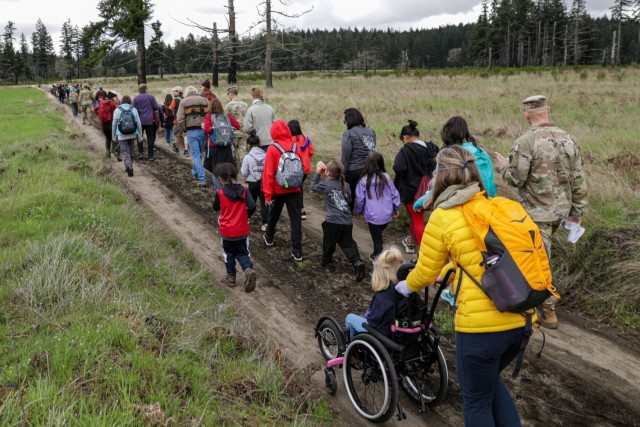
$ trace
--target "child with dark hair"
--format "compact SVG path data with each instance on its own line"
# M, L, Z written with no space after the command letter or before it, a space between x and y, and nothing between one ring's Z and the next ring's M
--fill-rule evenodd
M169 108L173 100L172 94L166 94L164 103L161 108L161 113L164 119L162 121L165 133L165 141L168 146L172 146L173 149L175 149L174 119L174 112Z
M237 169L232 163L220 163L216 166L215 173L223 187L216 189L213 204L214 211L220 211L220 215L218 220L223 252L227 274L221 280L229 287L236 287L236 268L235 264L236 258L244 272L244 282L245 292L250 292L254 290L257 276L250 258L249 247L249 237L250 233L248 219L257 208L251 195L242 185L237 183Z
M357 282L363 281L366 273L366 268L360 257L357 245L352 236L353 226L351 212L349 206L351 199L351 192L349 186L345 184L344 167L340 161L332 160L325 165L322 161L317 163L316 172L312 180L311 190L324 196L326 211L326 220L322 223L323 235L323 250L321 266L331 268L332 259L336 245L339 245L345 255L354 268ZM323 174L327 179L321 180Z
M302 133L300 124L298 120L292 120L287 123L292 135L294 143L299 146L302 153L307 159L310 162L314 154L314 148L311 140ZM304 184L300 187L301 207L301 219L306 221L306 212L304 207L304 203L303 190ZM303 184L307 177L307 174L305 174L303 180Z
M385 168L383 156L377 152L371 152L365 160L364 175L357 184L354 211L358 215L364 215L373 241L374 251L368 256L373 262L383 250L383 232L392 219L398 217L400 206L400 196Z
M250 130L246 143L249 151L243 159L241 167L241 174L246 177L249 191L254 201L259 199L262 224L261 229L263 232L267 230L268 214L268 208L265 203L264 195L261 188L262 184L262 176L266 154L260 147L260 140L255 130Z

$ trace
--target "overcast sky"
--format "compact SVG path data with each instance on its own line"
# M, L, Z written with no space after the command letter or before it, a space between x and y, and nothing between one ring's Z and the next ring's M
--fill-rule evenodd
M314 7L311 12L297 19L281 19L285 27L302 29L351 27L407 29L411 28L430 28L451 24L475 22L480 12L480 0L283 0L292 5L288 7L281 6L280 0L273 0L273 8L291 13L299 12ZM0 0L0 15L3 27L9 19L17 26L16 40L22 32L29 40L37 19L41 19L53 37L55 46L59 48L60 27L64 21L71 18L71 23L80 27L98 19L97 8L98 0ZM225 27L226 0L152 0L155 5L153 20L161 20L165 41L170 43L190 32L197 36L204 34L197 29L186 27L178 22L189 18L203 25L212 26L212 21L217 21L219 29ZM257 6L262 0L235 0L238 32L248 31L251 26L259 20ZM592 16L601 16L608 12L613 0L587 0L587 7Z

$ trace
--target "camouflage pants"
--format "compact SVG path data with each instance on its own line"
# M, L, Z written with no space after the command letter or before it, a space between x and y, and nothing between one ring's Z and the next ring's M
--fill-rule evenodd
M246 134L240 131L235 130L234 151L234 159L238 168L242 165L242 162L244 157L248 151L246 145Z
M91 104L82 104L81 106L82 112L82 116L83 124L86 123L91 123L91 116L93 111L92 106Z
M551 259L552 237L555 232L558 228L560 224L560 221L554 221L556 222L544 223L535 223L538 225L545 247L550 263L551 263ZM557 300L554 296L550 296L543 304L551 307L555 307Z

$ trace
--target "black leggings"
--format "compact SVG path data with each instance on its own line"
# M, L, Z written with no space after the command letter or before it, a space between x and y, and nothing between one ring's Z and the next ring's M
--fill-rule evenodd
M363 169L357 170L351 170L347 171L345 178L346 181L349 185L351 192L351 198L349 202L350 211L353 212L355 201L355 192L357 184L360 179L362 175Z
M370 223L368 223L369 230L373 241L374 251L373 249L372 257L376 257L382 252L383 248L383 232L388 225L388 223L379 225Z
M268 220L268 214L269 210L265 203L264 196L261 189L261 182L260 181L256 182L248 182L248 188L249 192L254 200L256 202L259 198L260 206L260 212L262 224L267 224Z

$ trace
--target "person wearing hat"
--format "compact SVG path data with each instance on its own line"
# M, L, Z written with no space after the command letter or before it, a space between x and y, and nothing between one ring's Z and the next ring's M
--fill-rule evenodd
M202 96L207 99L208 103L209 102L216 97L210 89L211 89L211 85L209 80L207 79L201 83L201 96Z
M539 228L544 241L547 254L551 254L551 237L563 220L579 224L585 208L588 204L586 178L583 173L581 149L572 137L550 121L550 108L544 95L534 95L523 100L524 118L532 127L523 135L517 139L507 158L496 152L497 167L506 183L517 188L520 201ZM542 326L553 329L558 327L554 297L550 297L542 306Z
M228 87L227 96L230 102L224 107L225 114L231 115L242 125L244 121L244 117L248 107L246 103L239 100L238 97L238 90L236 86ZM246 134L239 130L235 132L234 151L234 157L237 164L242 164L242 159L247 151L245 142L246 138Z
M172 151L177 154L181 151L179 147L182 147L184 157L188 157L188 151L187 144L184 138L184 134L181 127L176 125L178 124L177 113L180 103L183 98L183 88L180 86L175 86L172 90L173 99L170 105L169 104L169 109L173 112L174 118L174 134L175 142Z

